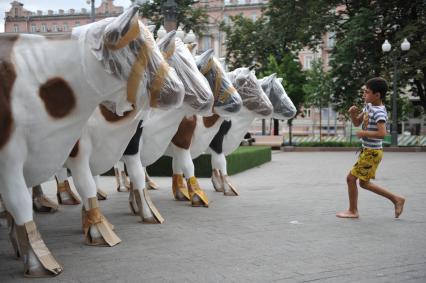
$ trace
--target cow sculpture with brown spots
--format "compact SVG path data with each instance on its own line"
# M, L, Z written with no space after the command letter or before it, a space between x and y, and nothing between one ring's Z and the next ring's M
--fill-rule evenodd
M94 110L99 111L115 112L124 119L131 119L137 114L132 105L138 105L144 96L151 107L171 107L180 104L182 99L183 85L161 56L156 57L155 65L147 51L152 43L135 16L139 7L134 5L117 18L110 18L75 29L71 38L51 40L39 35L9 34L0 35L0 191L5 207L10 213L14 221L11 225L16 231L19 254L24 262L24 274L31 277L54 276L62 272L63 268L55 259L44 243L33 220L32 200L27 188L41 183L47 180L62 167L72 151L73 158L79 158L79 153L76 144ZM106 221L97 207L96 190L83 197L88 220L86 225L101 229L111 229L110 225L97 225ZM91 174L89 168L75 168L75 172L79 171L83 174ZM90 184L82 183L81 187L90 187ZM113 237L114 242L120 241ZM96 108L102 102L102 107Z

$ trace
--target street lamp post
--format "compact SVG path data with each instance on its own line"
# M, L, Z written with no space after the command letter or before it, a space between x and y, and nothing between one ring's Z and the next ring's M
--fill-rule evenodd
M91 12L90 16L91 22L95 22L95 0L87 0L86 2L91 5Z
M397 101L398 93L397 95L398 65L400 62L398 57L395 52L393 55L393 72L394 70L393 79L393 83L392 106L392 114L391 137L391 146L398 146L398 132L397 109ZM385 53L391 51L391 45L388 40L384 40L386 41L382 45L382 51ZM410 48L410 44L406 38L405 38L403 42L400 47L402 51L408 51Z
M175 0L167 0L163 5L162 10L164 17L164 26L167 32L169 32L176 29L177 21L178 10L178 6Z

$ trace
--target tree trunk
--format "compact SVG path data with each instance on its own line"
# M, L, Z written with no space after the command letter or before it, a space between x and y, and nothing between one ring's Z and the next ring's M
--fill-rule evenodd
M319 112L320 110L319 123L319 133L320 143L322 140L322 108L320 105Z

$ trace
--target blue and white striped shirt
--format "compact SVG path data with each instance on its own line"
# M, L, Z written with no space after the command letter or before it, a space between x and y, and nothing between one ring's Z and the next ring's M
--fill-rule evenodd
M378 131L377 123L380 121L387 123L387 114L386 107L382 105L378 106L374 106L369 102L363 109L364 116L362 125L362 129L368 131ZM370 138L365 137L361 139L363 148L382 149L382 139Z

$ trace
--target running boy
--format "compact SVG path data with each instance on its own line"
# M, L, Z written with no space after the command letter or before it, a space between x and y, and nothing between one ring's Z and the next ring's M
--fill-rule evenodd
M363 95L366 105L360 115L357 107L353 106L348 110L353 124L356 126L362 125L362 130L358 131L357 135L362 141L362 150L357 161L347 176L347 180L349 200L349 209L346 211L338 212L335 216L343 218L359 218L357 205L358 197L357 179L359 179L359 186L365 189L387 198L394 204L395 210L395 217L398 218L402 213L405 201L403 197L398 196L379 186L370 182L370 179L374 179L377 168L382 158L383 152L382 141L386 133L387 112L383 103L388 89L387 82L381 78L372 78L366 82Z

